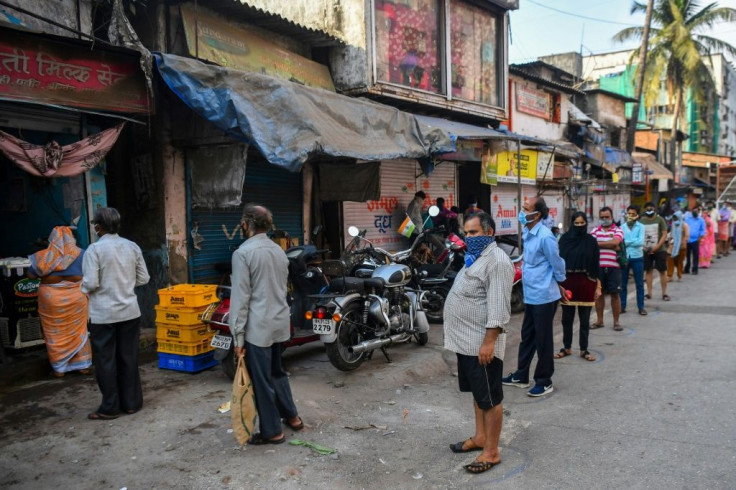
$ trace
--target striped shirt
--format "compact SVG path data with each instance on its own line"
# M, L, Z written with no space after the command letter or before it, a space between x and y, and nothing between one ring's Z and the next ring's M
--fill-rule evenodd
M609 241L617 238L619 242L623 242L624 238L623 230L614 224L612 224L610 228L606 230L599 226L592 231L591 235L595 237L599 243ZM612 249L607 249L600 247L600 268L620 268L617 258L617 251Z
M503 361L505 349L506 335L504 327L510 320L510 299L514 275L514 267L507 254L492 242L470 267L463 267L458 274L445 302L444 315L444 348L453 352L469 356L477 356L488 328L497 328L501 330L496 340L493 355Z

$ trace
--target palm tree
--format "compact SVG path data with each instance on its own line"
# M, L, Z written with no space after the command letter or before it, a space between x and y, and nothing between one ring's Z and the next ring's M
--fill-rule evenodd
M685 89L689 89L696 100L703 101L707 93L713 90L715 85L710 71L706 63L710 63L710 53L727 53L736 57L736 49L728 43L706 34L716 23L736 21L736 9L719 7L717 3L711 3L702 8L697 0L656 0L653 8L645 73L644 90L645 106L649 107L653 104L660 92L660 81L665 80L670 103L674 97L674 107L671 131L671 138L675 140L679 117L682 110ZM623 42L642 39L644 26L627 28L614 35L614 41ZM630 13L645 13L647 7L646 3L634 1ZM639 47L632 55L630 63L639 57Z

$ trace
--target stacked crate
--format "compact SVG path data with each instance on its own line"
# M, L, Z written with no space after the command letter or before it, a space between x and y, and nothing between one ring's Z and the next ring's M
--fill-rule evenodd
M158 348L159 368L193 373L201 371L217 365L214 355L214 349L209 345L214 334L201 319L202 314L210 304L217 301L215 285L182 284L157 291L160 303L156 307L156 333Z

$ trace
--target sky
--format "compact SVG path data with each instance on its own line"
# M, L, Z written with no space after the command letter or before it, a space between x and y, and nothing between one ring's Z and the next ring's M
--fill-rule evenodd
M580 52L582 43L583 55L596 54L634 48L638 43L621 44L613 42L612 38L619 31L629 26L644 25L644 15L631 15L629 11L633 0L520 0L520 8L510 13L510 63L522 63L534 61L540 56L573 51ZM717 26L708 34L721 39L736 46L736 23L725 23ZM719 6L736 9L736 0L720 0ZM568 12L564 14L546 7ZM701 5L707 5L710 1L702 1ZM593 18L598 20L581 18L580 16Z

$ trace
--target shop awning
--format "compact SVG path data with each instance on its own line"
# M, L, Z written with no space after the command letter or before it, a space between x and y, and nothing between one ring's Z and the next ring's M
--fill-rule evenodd
M240 71L206 64L194 59L167 54L155 53L156 64L159 72L170 89L198 114L232 137L255 146L269 162L292 171L299 171L304 163L314 156L322 155L369 160L381 160L401 158L421 158L456 151L454 139L447 131L423 123L418 117L389 106L364 99L354 98L255 73Z
M635 162L641 163L648 175L649 179L668 180L673 180L673 173L657 161L655 156L649 153L641 152L634 152L632 156L633 156Z

